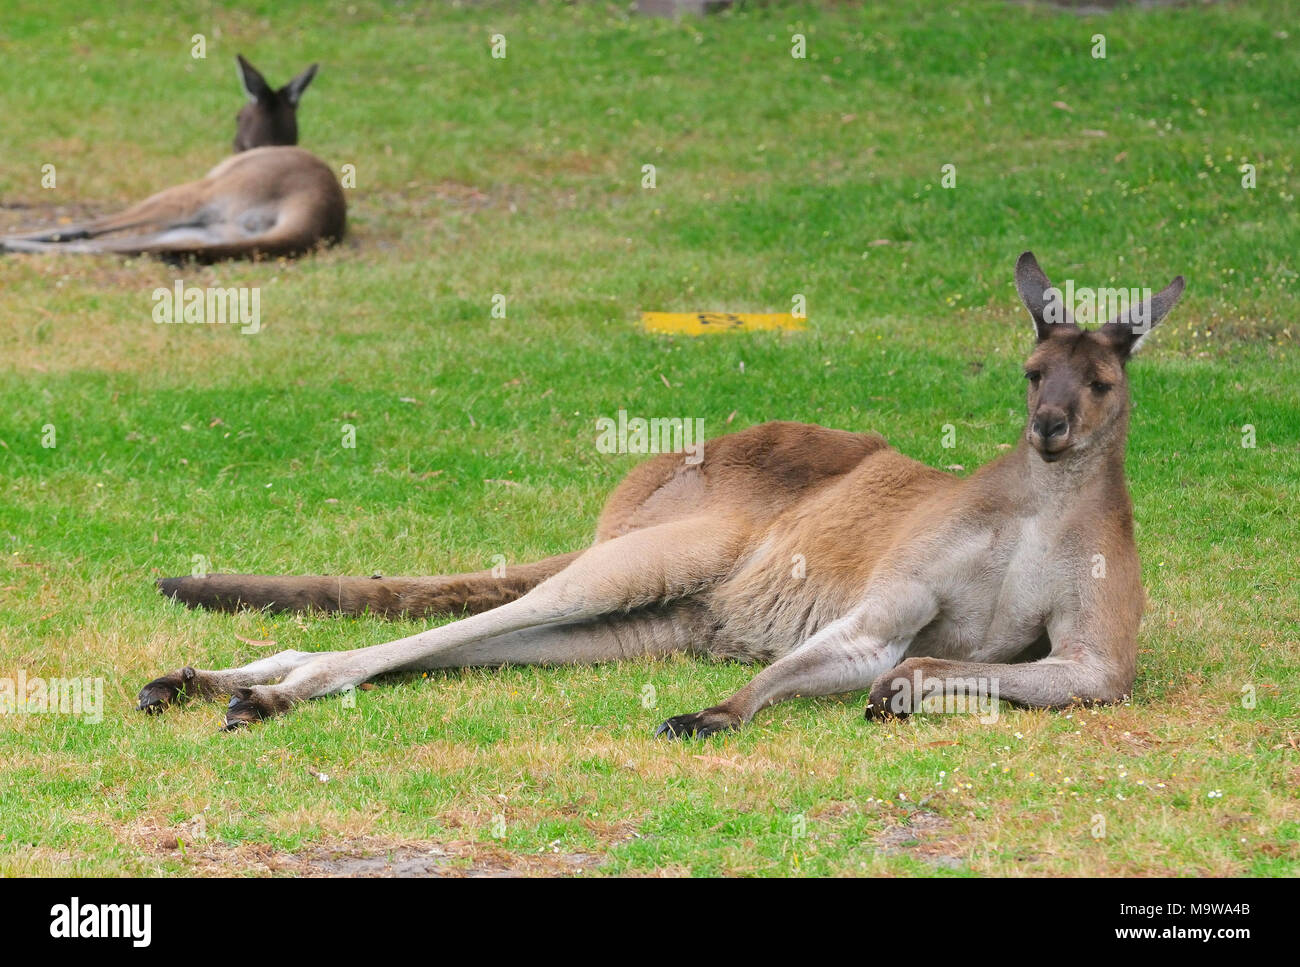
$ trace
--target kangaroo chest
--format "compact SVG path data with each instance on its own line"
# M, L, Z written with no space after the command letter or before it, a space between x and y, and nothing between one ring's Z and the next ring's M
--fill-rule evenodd
M922 577L935 591L940 603L939 615L915 638L908 655L958 658L974 661L1005 662L1022 654L1041 637L1050 616L1068 591L1075 569L1065 550L1066 540L1058 521L1029 516L970 533L947 554L935 560Z

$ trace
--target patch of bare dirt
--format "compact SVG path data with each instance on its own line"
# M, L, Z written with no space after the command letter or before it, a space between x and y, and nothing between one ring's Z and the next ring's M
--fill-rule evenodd
M967 865L966 852L959 838L952 835L951 825L945 818L924 810L917 810L909 815L903 823L888 827L876 836L876 843L882 852L889 855L902 855L909 856L935 868L952 869L963 869Z
M450 843L400 847L381 851L358 850L351 844L342 848L319 849L277 857L275 872L290 872L295 876L384 878L441 877L490 878L533 876L560 876L577 875L601 865L601 856L585 853L565 853L513 854L500 850L465 849L465 844Z
M436 842L390 841L373 836L319 845L291 852L263 844L242 844L208 843L191 835L190 842L182 836L165 835L143 845L153 855L181 859L195 876L267 876L375 878L407 878L428 877L483 878L576 876L599 867L605 859L598 854L556 852L516 853L497 846L469 841Z

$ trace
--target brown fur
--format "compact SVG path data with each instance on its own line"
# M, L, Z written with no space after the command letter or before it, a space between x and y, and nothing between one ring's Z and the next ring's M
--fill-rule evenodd
M1019 446L965 479L936 470L889 449L882 437L795 423L768 423L706 442L699 463L678 454L659 455L634 469L607 500L592 548L494 576L489 572L427 579L299 578L224 575L161 581L163 592L192 605L320 608L390 614L465 613L503 601L499 607L398 641L338 655L293 653L244 669L200 673L205 690L242 687L232 725L282 711L286 702L329 693L388 670L487 664L606 660L684 650L772 664L721 705L663 723L666 735L704 734L746 723L762 707L791 697L871 688L870 711L898 711L899 683L917 671L953 687L966 678L993 676L1010 702L1055 707L1082 701L1116 701L1129 694L1136 671L1136 639L1143 599L1123 464L1129 405L1125 363L1137 336L1123 320L1089 333L1068 324L1048 326L1039 310L1046 279L1027 252L1017 267L1017 281L1035 322L1039 342L1028 358L1027 425ZM164 676L141 692L141 708L156 710L176 697L174 676ZM1181 278L1153 299L1153 325L1173 305L1182 289Z
M146 254L211 261L228 258L294 256L343 239L346 223L346 200L331 169L312 154L297 147L296 107L301 94L316 72L314 65L279 91L273 91L241 55L238 61L250 99L237 118L236 154L211 170L203 179L164 190L123 211L77 225L47 228L0 238L0 252L40 252Z

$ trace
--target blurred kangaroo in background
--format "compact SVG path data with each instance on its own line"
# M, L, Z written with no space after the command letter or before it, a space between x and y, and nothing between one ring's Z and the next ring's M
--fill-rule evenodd
M164 190L119 213L68 226L55 227L0 237L0 252L41 252L150 254L207 261L240 257L296 255L341 240L345 231L346 205L342 189L328 165L297 146L297 106L317 70L315 63L279 90L273 90L251 64L238 54L238 69L248 100L237 116L236 154L211 170L203 179Z
M1183 278L1089 332L1051 306L1056 293L1028 251L1016 264L1015 285L1033 321L1036 343L1026 362L1027 420L1018 447L962 479L900 455L879 436L793 423L768 423L706 442L701 462L666 453L635 467L605 504L593 547L504 571L424 578L274 577L227 575L160 580L160 591L191 606L418 615L473 613L467 618L385 644L341 652L286 651L233 670L204 671L188 667L148 683L139 695L139 708L153 713L178 700L230 695L227 729L284 712L300 700L333 694L388 672L512 664L585 663L682 652L771 663L741 690L713 708L667 719L656 733L670 737L704 735L746 724L760 709L786 699L870 689L868 716L903 715L922 707L910 686L923 678L942 694L961 694L980 678L993 684L996 698L1038 708L1123 700L1133 686L1143 597L1124 462L1130 407L1125 364L1145 333L1168 313L1183 292Z

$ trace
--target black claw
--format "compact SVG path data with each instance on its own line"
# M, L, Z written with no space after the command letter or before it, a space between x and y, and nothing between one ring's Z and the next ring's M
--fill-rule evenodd
M899 721L906 720L910 713L906 711L894 711L890 709L888 700L870 700L864 710L864 719L868 721Z
M246 727L264 718L262 707L248 688L237 688L233 692L229 701L225 722L222 731L230 732Z
M666 735L670 739L678 737L678 733L673 726L672 720L667 720L659 725L654 734L655 738Z
M148 714L158 714L162 712L166 704L170 701L170 697L166 694L171 689L162 690L155 683L151 682L142 689L138 696L137 710L146 712Z
M146 684L141 690L138 696L137 710L153 715L160 714L171 704L194 697L197 691L195 670L191 667L187 666L178 672L158 678Z
M907 719L911 713L910 702L900 694L895 686L899 679L895 678L883 683L877 683L871 690L864 712L864 718L869 721L901 721Z
M655 731L654 737L665 737L669 739L704 738L735 727L725 714L710 709L699 713L675 716L664 721Z
M671 740L692 737L698 734L696 725L692 720L698 719L698 715L679 715L665 721L659 726L654 734L656 738L665 737Z

